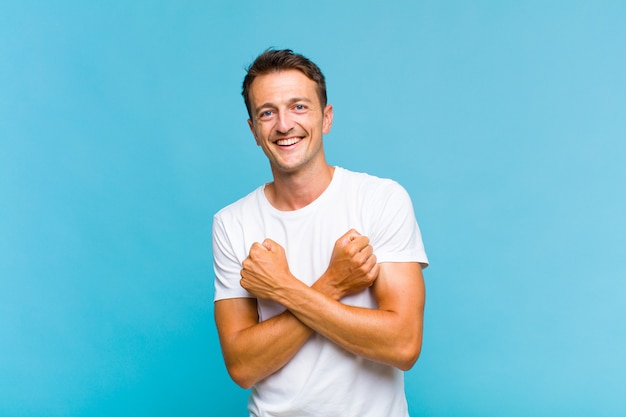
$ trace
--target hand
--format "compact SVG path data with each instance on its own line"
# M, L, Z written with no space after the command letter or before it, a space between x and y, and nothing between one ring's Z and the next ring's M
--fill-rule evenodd
M240 285L257 298L276 300L276 290L282 288L290 280L295 279L289 269L284 248L280 245L270 239L266 239L261 243L254 243L251 248L248 257L242 262L241 278Z
M369 243L369 238L360 234L356 230L351 229L336 241L328 268L324 274L313 286L338 300L349 294L357 293L371 286L378 276L379 268L372 247Z

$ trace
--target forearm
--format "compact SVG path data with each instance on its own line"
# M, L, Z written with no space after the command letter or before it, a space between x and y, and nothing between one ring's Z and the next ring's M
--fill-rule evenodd
M403 319L402 315L392 310L372 309L345 305L323 294L302 286L298 286L287 290L285 295L281 302L305 325L352 353L374 361L387 364L402 369L407 369L411 367L417 358L421 344L422 330L421 321L411 321Z
M247 388L279 370L290 361L312 334L313 330L305 325L288 310L267 320L260 322L258 320L256 303L254 299L221 300L216 305L215 314L223 352L227 368L234 381L242 387ZM338 300L345 294L333 284L333 273L325 273L313 286L310 290Z
M243 263L241 286L259 299L271 300L284 306L293 316L286 316L322 335L354 354L403 369L409 369L418 357L421 346L424 292L420 265L416 263L390 263L376 264L367 241L359 237L351 239L350 232L339 240L328 270L310 287L291 274L286 261L283 247L268 239L253 245L249 256ZM268 329L255 321L250 316L244 320L245 326L239 325L236 332L229 332L236 337L234 344L241 353L247 347L255 349L256 339L269 340L262 349L287 349L289 354L275 358L273 372L285 364L305 342L301 340L294 350L293 342L276 346L273 341L285 342L280 337L293 330L279 325ZM344 296L362 291L370 287L379 308L374 309L348 306L338 301ZM262 353L256 350L243 359ZM342 246L344 238L352 243ZM254 373L263 377L265 373ZM306 332L301 327L298 332Z
M239 385L246 389L279 370L293 357L312 334L312 330L299 321L292 313L286 311L281 314L259 323L255 322L236 331L229 331L225 329L220 332L220 339L227 369L233 380ZM225 320L220 320L227 314L233 314L233 310L222 309L216 304L216 320L225 324Z

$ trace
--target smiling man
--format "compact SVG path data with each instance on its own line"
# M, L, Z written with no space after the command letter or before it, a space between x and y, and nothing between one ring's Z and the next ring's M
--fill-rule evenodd
M243 95L249 116L248 124L258 146L262 148L270 163L273 180L217 213L213 223L213 250L215 275L215 318L226 367L235 382L245 388L252 387L248 408L251 416L276 416L371 417L408 416L403 373L414 365L421 350L425 293L422 270L428 263L410 198L404 189L395 182L329 165L324 155L323 136L331 130L334 109L327 102L325 79L318 67L305 57L288 50L268 50L259 56L249 68L243 83Z

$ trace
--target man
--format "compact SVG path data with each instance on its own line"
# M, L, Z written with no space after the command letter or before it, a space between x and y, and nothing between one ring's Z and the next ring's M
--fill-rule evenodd
M273 180L216 214L213 225L213 249L215 274L215 318L226 366L233 380L244 388L252 387L248 408L252 416L288 416L359 417L408 416L402 371L412 367L420 354L425 293L422 272L427 260L409 196L398 183L332 166L326 162L322 137L331 130L334 109L327 102L324 76L316 65L306 58L289 50L268 50L259 56L249 68L243 84L243 95L249 114L248 124L257 144L269 159Z

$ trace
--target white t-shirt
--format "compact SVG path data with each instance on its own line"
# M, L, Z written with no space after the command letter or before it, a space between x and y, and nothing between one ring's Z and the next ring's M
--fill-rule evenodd
M290 271L303 282L311 285L326 271L336 240L352 228L369 238L378 262L420 262L425 266L428 262L410 198L407 192L396 182L336 167L331 183L321 196L304 208L293 211L279 211L268 202L262 186L240 200L224 208L215 215L213 226L213 249L215 278L215 300L231 298L252 297L240 284L241 264L248 255L252 244L270 238L285 248ZM311 337L286 366L253 386L248 408L254 416L394 417L408 416L402 371L352 354L317 333ZM360 293L343 298L342 303L369 308L378 308L369 289ZM284 306L265 300L258 300L259 321L264 321L284 311Z

